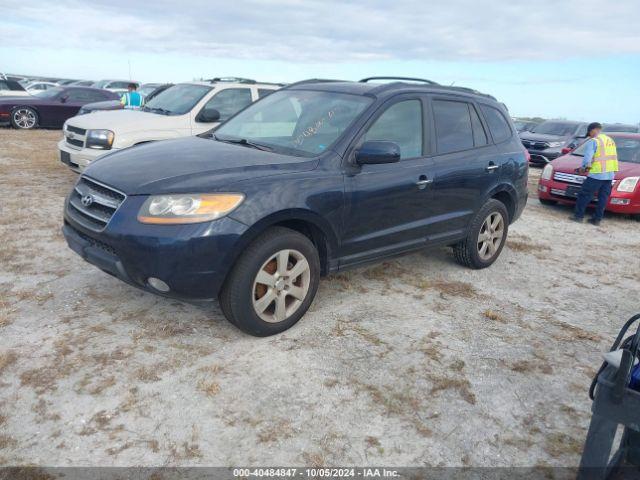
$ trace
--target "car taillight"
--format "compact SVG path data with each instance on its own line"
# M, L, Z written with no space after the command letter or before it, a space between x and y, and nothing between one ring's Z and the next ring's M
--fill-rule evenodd
M563 147L561 151L562 155L564 155L569 154L572 150L573 152L573 148L567 147Z
M528 163L530 161L531 157L531 156L528 150L526 149L524 149L525 157Z

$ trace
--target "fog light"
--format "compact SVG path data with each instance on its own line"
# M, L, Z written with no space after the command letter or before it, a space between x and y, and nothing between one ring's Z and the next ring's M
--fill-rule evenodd
M610 202L614 205L627 205L630 203L630 199L615 198L611 198Z
M539 185L538 189L540 190L538 191L544 192L546 193L548 189L547 190L547 186L543 185Z
M170 289L168 285L163 281L157 278L153 277L149 277L147 281L150 286L155 289L161 292L168 292Z

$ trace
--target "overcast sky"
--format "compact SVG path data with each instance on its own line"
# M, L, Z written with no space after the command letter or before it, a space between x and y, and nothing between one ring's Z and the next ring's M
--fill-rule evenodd
M202 77L235 75L273 81L292 81L310 77L326 77L352 79L378 74L427 77L442 83L471 86L496 95L507 104L513 114L629 122L640 122L640 4L638 0L618 0L614 2L545 0L517 1L425 0L361 1L272 0L184 2L171 1L135 2L119 0L83 2L64 0L49 2L0 0L0 71L79 78L129 78L129 64L132 78L142 81L179 81Z

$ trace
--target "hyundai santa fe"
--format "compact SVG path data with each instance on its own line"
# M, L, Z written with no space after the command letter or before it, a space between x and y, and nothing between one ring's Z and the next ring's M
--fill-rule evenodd
M357 82L303 81L275 92L243 110L215 130L194 137L135 146L100 158L88 167L66 199L63 231L70 247L90 263L128 283L157 294L192 301L217 299L227 319L245 332L262 337L289 329L305 314L316 294L320 276L394 255L436 245L450 245L458 262L472 268L486 268L498 258L507 238L508 226L520 216L527 199L527 157L504 106L492 97L463 87L444 87L433 82L379 81L375 78Z

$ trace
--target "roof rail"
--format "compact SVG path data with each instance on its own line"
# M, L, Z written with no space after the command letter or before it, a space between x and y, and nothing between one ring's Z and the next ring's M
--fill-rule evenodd
M308 79L288 84L285 85L284 88L288 88L309 83L324 83L339 82L343 82L343 80L327 79L320 79L314 78L312 79Z
M474 94L476 95L483 96L495 100L497 99L493 96L479 91L471 88L459 86L450 86L438 85L439 88L446 90L450 90L457 91Z
M255 80L246 78L238 77L217 77L205 80L210 83L228 82L239 83L243 83L252 84L257 83Z
M360 83L366 83L370 81L381 80L390 80L407 81L420 82L432 85L439 85L438 83L427 79L408 77L383 76L382 76L373 76L375 77L370 77L359 80Z

